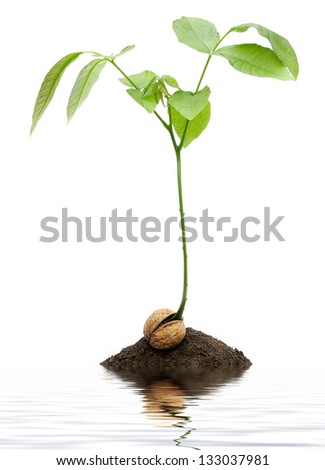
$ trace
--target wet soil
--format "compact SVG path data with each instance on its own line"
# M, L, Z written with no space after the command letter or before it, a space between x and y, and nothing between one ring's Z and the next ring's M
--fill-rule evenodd
M172 349L161 351L153 349L144 337L134 344L125 348L119 353L108 358L100 364L110 370L125 371L129 371L141 369L157 370L172 369L185 369L198 370L208 368L213 369L217 368L222 369L247 369L252 363L242 352L235 348L230 347L223 342L209 335L191 328L187 328L184 340L176 347Z

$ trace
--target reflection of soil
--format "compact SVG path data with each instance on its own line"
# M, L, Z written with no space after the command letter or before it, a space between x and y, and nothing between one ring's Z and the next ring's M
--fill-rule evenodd
M199 370L193 371L187 369L183 369L156 371L152 371L145 369L139 369L135 371L106 371L111 374L114 374L137 390L143 399L143 411L148 419L158 421L161 428L164 420L164 427L176 427L182 429L182 433L175 441L176 445L184 445L184 440L196 429L191 426L190 408L193 404L194 400L213 392L219 388L238 379L244 374L245 370L239 369L228 370L214 369Z
M108 373L114 374L127 383L132 384L135 388L139 389L139 393L143 394L147 392L153 384L160 383L168 381L183 391L184 395L198 398L203 395L207 394L240 377L245 373L245 369L189 369L183 368L158 370L142 369L140 368L132 371L112 370L107 370Z

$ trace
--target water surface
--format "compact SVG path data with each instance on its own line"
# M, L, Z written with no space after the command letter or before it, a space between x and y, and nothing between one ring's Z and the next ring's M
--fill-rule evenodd
M97 365L92 368L41 368L1 369L0 402L0 448L47 449L96 448L110 444L123 444L129 446L176 446L200 448L207 446L241 446L308 447L325 448L325 378L316 371L293 369L264 369L254 366L244 372L208 372L193 376L186 374L116 374Z

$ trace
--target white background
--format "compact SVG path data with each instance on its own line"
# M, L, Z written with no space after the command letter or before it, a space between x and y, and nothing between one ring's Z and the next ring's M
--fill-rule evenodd
M260 23L287 37L297 52L301 70L297 83L250 77L236 72L221 58L212 62L204 82L211 87L212 117L208 129L183 154L185 212L197 217L205 207L215 217L230 216L236 221L248 215L262 217L264 206L270 206L274 216L286 215L280 229L287 242L230 243L197 241L189 245L189 294L185 317L186 324L213 335L244 351L256 366L293 367L322 367L323 352L324 276L324 98L323 21L319 2L269 1L182 1L175 2L82 0L48 2L33 0L26 2L13 0L1 9L1 60L0 116L2 129L0 175L1 219L0 244L1 293L0 366L82 365L96 367L100 361L141 337L143 322L152 311L161 307L177 308L180 300L182 279L182 257L180 243L115 243L110 238L104 243L40 243L40 220L47 216L60 216L62 207L68 207L70 214L82 218L108 216L115 207L122 212L132 207L138 217L154 215L162 219L178 213L175 159L168 137L157 121L129 98L118 80L119 74L107 65L88 99L67 127L65 109L69 94L79 70L91 58L81 57L65 73L52 102L31 139L29 133L32 111L39 87L45 74L58 59L72 51L93 50L109 54L134 43L137 47L118 62L129 74L149 69L157 73L175 75L184 89L195 88L205 60L203 55L177 42L170 23L181 15L202 17L215 23L222 35L233 25L248 22ZM230 36L228 43L263 41L256 33ZM292 465L292 452L286 464L279 458L276 470ZM320 461L315 453L306 459Z
M105 243L40 243L40 220L49 215L60 217L61 207L68 207L70 216L108 216L115 207L122 213L131 206L138 217L154 215L163 219L178 212L175 159L168 136L157 120L131 100L118 80L119 74L108 64L89 97L70 124L66 126L65 107L77 73L90 57L81 57L65 73L53 101L31 139L29 133L32 110L39 87L46 72L61 57L73 51L94 50L109 54L134 43L137 48L120 59L119 64L130 74L149 68L156 73L174 75L185 89L194 89L205 61L203 55L177 42L171 26L173 20L183 15L201 17L214 22L222 35L232 26L246 22L258 22L287 37L297 52L301 70L298 83L256 78L237 73L220 57L212 62L204 81L211 87L212 117L208 129L183 155L185 212L197 217L205 207L215 217L230 216L237 221L248 215L262 217L264 206L271 206L272 215L286 215L280 229L287 242L230 243L198 241L189 245L189 293L185 319L186 324L213 335L242 350L256 364L310 365L320 363L323 349L321 321L324 313L324 172L324 102L322 24L319 3L310 0L307 4L290 1L179 1L169 4L140 0L136 2L80 1L13 1L2 9L1 48L1 159L0 180L1 202L1 327L0 360L2 365L95 364L141 337L143 321L154 310L161 307L177 308L180 300L182 279L182 257L180 243L116 243L109 237ZM230 37L228 43L262 41L255 32Z

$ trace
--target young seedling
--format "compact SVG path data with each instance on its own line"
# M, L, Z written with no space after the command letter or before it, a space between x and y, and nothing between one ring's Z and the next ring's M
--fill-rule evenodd
M134 46L127 46L117 54L105 55L92 51L71 53L64 57L52 67L45 77L36 100L32 118L31 134L33 132L51 100L62 76L67 67L82 54L91 54L94 58L80 72L71 91L67 107L68 122L87 97L105 65L110 64L123 76L118 79L127 87L127 93L149 113L154 115L169 135L176 156L178 193L183 257L183 285L181 301L178 310L160 309L154 312L147 320L144 327L144 335L153 347L159 349L167 349L177 346L184 338L186 331L183 321L183 314L187 300L188 282L188 262L183 203L181 152L200 136L209 123L211 108L209 100L211 89L207 86L202 86L210 61L220 57L226 59L233 68L243 73L259 77L267 77L282 80L297 80L299 69L296 54L287 39L258 24L248 23L233 27L221 38L214 24L208 21L197 18L183 17L173 22L173 28L179 41L184 44L208 56L194 92L181 89L176 79L169 75L158 75L149 69L129 76L117 63L117 59L134 48ZM243 33L252 27L255 31L269 42L270 48L253 43L244 43L220 47L225 38L232 33Z

